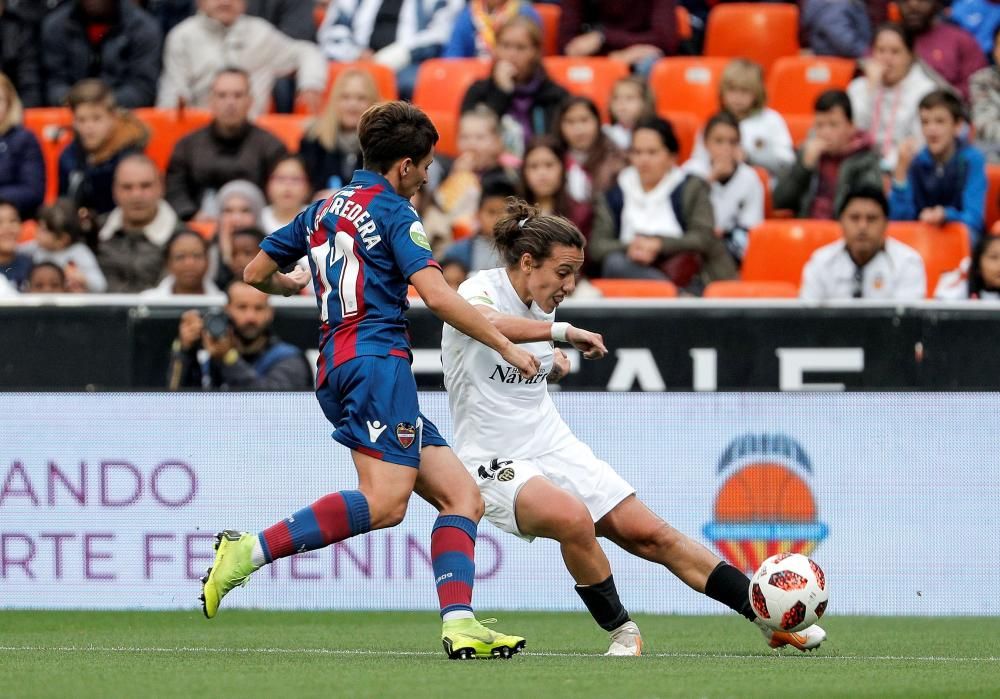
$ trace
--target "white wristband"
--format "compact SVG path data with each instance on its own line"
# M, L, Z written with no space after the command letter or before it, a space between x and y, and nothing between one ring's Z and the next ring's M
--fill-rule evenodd
M571 324L567 322L553 322L551 328L551 336L552 340L560 342L568 342L567 337Z

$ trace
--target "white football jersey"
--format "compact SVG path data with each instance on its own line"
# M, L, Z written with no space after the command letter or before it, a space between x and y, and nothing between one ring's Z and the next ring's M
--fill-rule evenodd
M525 343L520 346L538 357L541 363L540 371L533 379L526 380L495 351L445 324L442 341L442 359L445 384L454 425L453 445L458 456L467 466L486 463L495 458L529 459L550 453L577 440L558 413L548 393L546 377L552 369L554 349L550 341ZM480 271L460 286L458 293L473 305L485 305L502 314L552 322L555 313L545 313L534 301L528 308L517 294L504 268Z

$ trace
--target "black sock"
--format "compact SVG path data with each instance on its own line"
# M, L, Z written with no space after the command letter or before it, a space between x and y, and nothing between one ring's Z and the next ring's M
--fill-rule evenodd
M575 590L579 595L597 623L604 629L610 632L630 620L629 614L621 604L612 575L605 580L593 585L576 585Z
M750 603L748 594L750 581L746 575L733 566L725 562L720 562L710 574L706 582L705 591L706 595L726 605L753 622L757 617Z

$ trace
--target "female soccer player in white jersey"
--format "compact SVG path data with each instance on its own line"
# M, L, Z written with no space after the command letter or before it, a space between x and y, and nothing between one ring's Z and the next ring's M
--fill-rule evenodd
M537 537L558 540L566 567L577 583L575 588L597 623L612 635L608 655L641 655L641 634L619 599L608 560L595 537L605 537L636 556L662 564L689 586L721 602L752 621L757 620L748 599L749 580L741 571L722 561L702 545L673 528L646 507L629 484L574 435L558 413L545 385L568 372L568 359L552 342L568 342L592 360L607 354L601 335L554 320L555 308L574 290L575 278L584 260L585 239L575 226L563 217L542 215L522 201L510 199L506 215L495 227L495 243L507 267L479 272L461 285L458 292L513 342L519 343L542 361L540 373L526 381L494 351L445 325L442 343L444 376L454 423L454 444L457 454L478 483L485 502L487 518L498 528L530 541ZM771 648L787 645L809 651L825 640L825 631L814 625L798 633L775 632L759 624Z

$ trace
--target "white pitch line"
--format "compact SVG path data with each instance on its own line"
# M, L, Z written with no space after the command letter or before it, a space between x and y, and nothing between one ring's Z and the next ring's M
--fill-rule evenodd
M441 656L440 652L422 651L379 651L367 649L283 648L250 648L184 647L76 646L0 646L0 652L25 652L42 651L74 653L163 653L264 654L362 656ZM701 659L762 659L788 657L802 657L805 662L831 661L906 661L929 662L999 662L999 657L896 656L822 655L740 654L669 653L648 653L643 657ZM605 656L598 654L523 651L523 655L538 657L569 657L600 658Z

